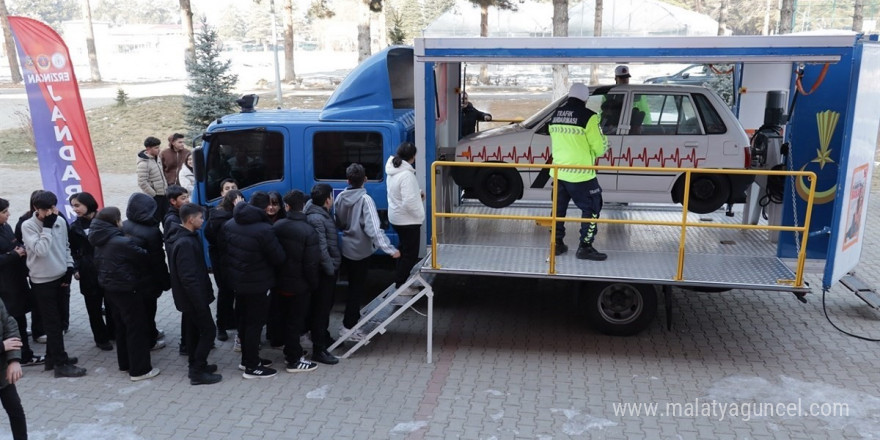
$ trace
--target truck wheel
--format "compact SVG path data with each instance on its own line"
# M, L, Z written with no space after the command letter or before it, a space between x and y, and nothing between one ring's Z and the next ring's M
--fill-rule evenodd
M691 188L689 193L690 199L688 205L688 211L699 214L705 214L713 212L719 209L729 200L730 194L730 186L725 176L713 174L693 174L691 178ZM681 176L677 182L674 189L675 193L674 197L678 202L683 202L684 176Z
M521 177L515 169L511 168L482 168L476 173L473 187L475 194L481 203L492 208L503 208L508 206L523 195L523 182Z
M593 328L602 333L615 336L626 336L633 335L642 331L653 321L657 310L657 293L652 285L647 285L623 283L582 283L582 293L586 300L586 312Z

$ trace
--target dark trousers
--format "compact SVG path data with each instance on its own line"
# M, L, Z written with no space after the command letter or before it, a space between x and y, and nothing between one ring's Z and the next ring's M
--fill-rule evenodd
M311 297L311 292L298 292L293 295L272 294L272 300L274 303L274 317L277 321L275 331L279 331L283 333L277 337L283 337L285 361L289 363L298 361L304 353L299 341L300 335L304 332L306 324L306 318L309 312Z
M46 283L32 283L32 293L42 317L43 325L47 338L46 368L50 368L67 362L68 356L65 350L63 336L62 309L64 305L69 304L69 288L61 286L62 280L60 279Z
M165 215L167 213L169 206L168 198L164 195L157 195L153 197L157 205L154 217L162 226Z
M143 290L138 290L137 295L144 301L142 306L144 314L147 333L151 348L153 347L158 339L158 331L155 319L156 319L158 298L160 297L162 292L154 289L147 289Z
M236 312L238 327L238 332L242 350L242 365L248 368L256 368L259 364L259 347L262 329L266 319L269 300L265 292L260 293L242 294L236 295Z
M28 299L28 304L31 311L31 332L34 342L40 336L45 335L42 323L42 318L35 300L33 296L29 294Z
M61 316L61 321L62 329L65 333L69 329L70 315L70 289L69 285L63 287L61 296L59 298L60 302L59 304Z
M236 321L234 309L235 296L228 284L227 275L221 261L214 265L213 269L215 281L217 285L217 300L216 325L219 330L231 330L236 328ZM221 260L212 257L212 262Z
M395 283L398 288L407 280L413 267L419 260L419 251L421 236L420 231L421 225L392 225L399 238L399 244L398 248L400 255L396 262L395 275Z
M352 260L342 256L342 264L346 268L348 277L348 284L343 323L345 327L350 329L354 327L360 319L361 300L367 280L368 274L368 259L358 260Z
M106 297L110 304L116 326L117 356L118 364L120 371L128 371L130 376L142 376L152 370L150 351L151 347L146 314L144 310L144 301L139 294L133 291L125 291L121 292L107 291Z
M21 352L21 363L26 363L32 360L34 356L32 349L30 348L29 339L26 335L27 323L27 319L25 314L21 314L23 315L13 317L17 322L19 334L24 336L20 338L22 343Z
M267 310L268 314L266 324L266 338L272 347L277 347L285 344L286 338L285 330L286 326L286 322L289 318L284 302L282 301L283 295L277 293L273 291L269 296L269 306Z
M189 375L192 376L205 371L207 364L207 358L214 340L216 329L209 306L205 304L189 312L183 312L184 317L184 321L187 326L185 345L186 344L189 363Z
M337 274L327 275L322 272L319 278L319 286L310 299L309 312L306 317L307 321L306 327L311 331L311 337L313 345L313 351L316 352L329 347L330 343L329 327L330 313L334 303Z
M14 440L25 440L28 438L26 417L16 388L14 384L10 384L0 390L0 402L4 408L9 418L13 437Z
M583 182L568 182L561 180L556 180L559 185L556 213L557 217L565 217L568 209L569 202L574 201L575 205L582 210L582 218L588 218L592 219L599 218L603 203L601 188L596 178ZM580 229L579 245L592 245L597 232L597 222L581 222ZM558 221L556 231L556 241L561 242L565 235L564 221Z
M90 327L92 331L94 340L96 344L101 344L109 342L113 333L112 331L113 325L112 312L108 310L105 323L105 318L102 312L102 306L104 303L104 294L102 289L100 292L96 292L89 294L83 294L86 309L89 320Z

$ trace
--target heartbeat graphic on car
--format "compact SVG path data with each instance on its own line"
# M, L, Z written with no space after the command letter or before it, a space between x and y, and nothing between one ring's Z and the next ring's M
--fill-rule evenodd
M628 147L620 156L614 156L611 150L606 151L605 155L598 157L597 165L625 166L632 166L636 165L649 167L653 166L683 168L686 164L699 169L700 163L706 159L698 157L695 149L688 149L688 154L682 155L679 149L675 149L670 154L666 155L661 147L656 154L649 154L646 147L639 152ZM491 152L485 145L475 153L469 145L467 149L455 157L472 162L494 161L499 162L542 164L546 163L551 154L549 145L539 154L534 154L530 146L520 154L515 146L508 152L503 152L500 146Z

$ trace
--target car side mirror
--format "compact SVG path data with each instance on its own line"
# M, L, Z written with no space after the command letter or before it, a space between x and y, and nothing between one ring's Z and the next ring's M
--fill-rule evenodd
M684 73L682 76L682 78L686 79L689 78L690 74L688 73Z

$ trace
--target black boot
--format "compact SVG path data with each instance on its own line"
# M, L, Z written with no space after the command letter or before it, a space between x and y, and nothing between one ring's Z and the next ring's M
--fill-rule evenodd
M323 364L332 365L338 364L339 359L333 355L325 349L315 349L312 356L312 360Z
M597 261L603 261L607 259L607 254L598 252L591 244L581 244L578 249L576 255L577 259Z
M220 374L210 373L206 371L201 372L192 374L189 375L191 385L195 385L212 384L220 382L222 380L222 376Z
M558 256L564 254L568 251L568 247L565 243L561 241L557 241L556 244L555 251L555 255Z

